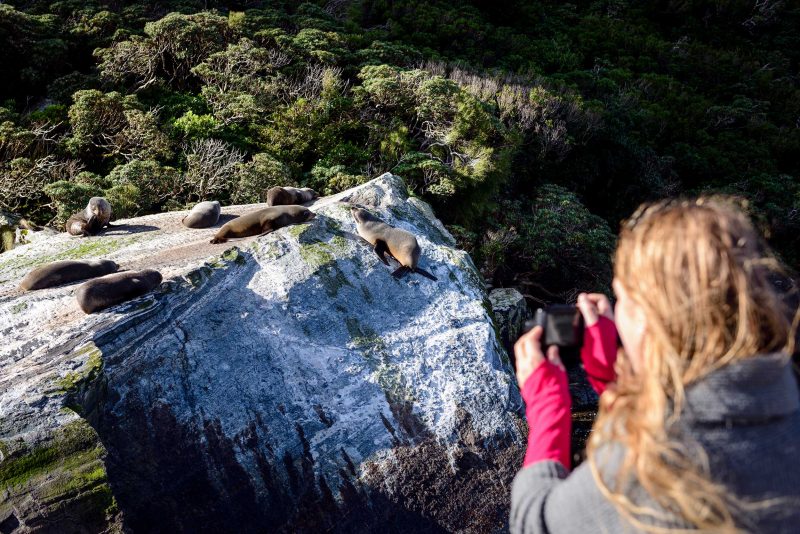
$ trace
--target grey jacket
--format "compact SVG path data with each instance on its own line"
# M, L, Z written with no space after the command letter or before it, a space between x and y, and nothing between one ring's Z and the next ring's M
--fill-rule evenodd
M797 384L786 357L778 355L762 355L729 365L712 373L686 390L687 405L679 425L703 447L709 458L712 478L725 485L740 498L759 500L776 497L785 499L781 504L748 512L741 525L748 532L780 533L800 532L800 416ZM513 481L510 527L512 533L607 533L637 532L600 492L587 463L580 465L569 475L558 462L544 461L522 469ZM604 480L611 480L625 452L621 446L604 447L612 452L598 457L598 464ZM654 506L635 483L631 491L636 500ZM677 520L671 526L681 526Z

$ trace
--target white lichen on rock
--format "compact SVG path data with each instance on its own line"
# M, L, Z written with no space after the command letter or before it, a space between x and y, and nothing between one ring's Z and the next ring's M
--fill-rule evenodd
M467 254L456 249L453 238L424 202L408 196L401 178L386 174L361 186L314 202L315 220L259 237L215 247L206 243L216 229L191 230L180 227L181 213L160 214L122 222L118 228L81 242L61 236L20 247L0 257L0 334L7 341L0 350L0 443L46 443L56 431L84 415L108 450L108 475L127 524L135 529L149 529L147 514L163 512L161 520L192 500L193 517L169 517L172 526L186 531L201 525L237 527L203 501L222 503L244 514L238 521L272 521L287 528L299 524L298 514L311 513L322 526L346 517L357 525L376 525L392 516L391 508L425 516L425 522L450 530L470 530L474 515L490 516L495 529L503 529L505 511L485 499L489 492L502 502L524 446L518 391L494 329L481 279ZM98 250L124 268L159 267L166 282L150 295L91 316L81 314L74 302L75 285L22 294L13 288L32 265L63 254L79 254L75 247ZM388 223L415 233L423 250L420 265L438 277L438 283L413 274L397 281L358 234L348 209L349 202L363 205ZM440 476L453 482L432 489L397 473L428 469L432 465L442 465ZM176 464L208 483L199 494L187 478L169 474ZM223 208L223 214L241 213L261 206ZM446 490L459 509L438 504ZM181 447L184 460L171 455L171 444ZM14 488L0 488L14 500ZM411 491L419 493L414 499L400 497ZM483 482L466 485L467 478Z

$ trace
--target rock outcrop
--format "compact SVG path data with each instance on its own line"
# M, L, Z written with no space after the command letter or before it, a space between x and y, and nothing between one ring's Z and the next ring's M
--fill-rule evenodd
M435 531L489 532L505 530L511 480L523 457L525 428L519 395L508 360L498 340L482 282L468 255L460 250L426 204L407 194L402 179L387 174L364 185L314 202L315 221L219 246L207 243L217 228L190 230L179 223L185 213L158 214L125 221L95 237L79 239L63 234L38 240L0 255L0 532L22 532L329 531ZM76 285L25 293L15 287L31 268L48 261L81 257L110 258L126 269L158 268L166 280L154 293L93 315L83 315L74 300ZM389 223L416 233L423 250L421 266L438 277L438 283L412 274L396 281L367 244L357 236L347 203L363 204ZM232 217L262 206L225 207L217 227Z
M524 297L519 291L513 288L497 288L490 291L489 296L501 341L508 354L513 356L513 345L519 337L526 321L531 315Z

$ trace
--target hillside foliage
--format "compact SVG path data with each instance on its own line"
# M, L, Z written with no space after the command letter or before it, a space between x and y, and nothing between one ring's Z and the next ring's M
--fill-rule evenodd
M271 185L309 186L326 195L351 187L388 170L405 178L412 192L430 202L493 284L521 286L534 299L559 301L581 290L607 289L617 225L643 200L713 191L742 195L768 238L791 267L800 263L800 78L800 6L783 0L666 0L550 1L336 0L300 3L280 1L221 2L209 1L119 2L63 0L0 3L0 207L45 224L60 224L91 195L107 196L119 217L179 209L208 198L227 203L260 202Z

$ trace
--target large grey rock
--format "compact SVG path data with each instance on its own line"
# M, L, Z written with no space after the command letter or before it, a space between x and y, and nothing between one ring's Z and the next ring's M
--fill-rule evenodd
M474 265L424 203L407 195L403 181L389 174L314 204L315 221L221 246L207 243L217 229L190 230L179 224L185 212L154 215L126 221L96 237L78 239L63 234L22 246L0 256L0 526L18 523L20 531L233 531L499 531L505 528L511 478L521 462L526 427L519 415L521 402L509 365L495 333L484 288ZM75 285L22 294L15 287L27 271L42 262L77 257L105 257L128 269L158 267L166 280L155 293L87 317L76 307ZM423 251L421 265L439 278L439 283L414 275L397 281L356 232L346 202L364 204L388 222L418 234ZM221 225L234 213L245 213L261 205L224 207Z

